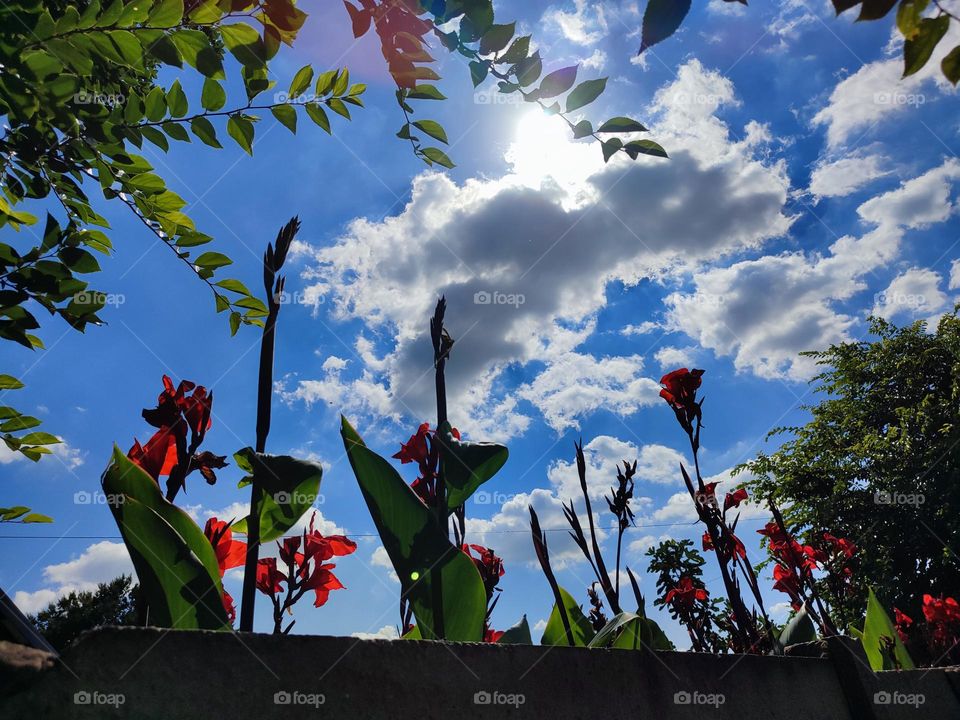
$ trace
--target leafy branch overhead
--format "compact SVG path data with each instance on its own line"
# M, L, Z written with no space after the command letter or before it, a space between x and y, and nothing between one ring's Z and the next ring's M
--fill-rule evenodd
M410 142L415 154L428 164L452 168L454 163L443 149L423 143L433 141L449 145L448 134L438 122L430 119L414 120L413 100L442 100L447 99L433 82L441 79L430 65L435 62L426 39L432 33L444 48L465 58L475 88L490 78L497 80L500 94L517 94L526 102L538 104L545 112L563 117L575 139L591 137L600 143L605 161L621 150L635 160L641 154L667 157L663 147L650 140L627 140L607 135L647 132L641 122L617 116L595 127L592 122L581 117L581 110L599 98L606 88L607 78L585 80L577 84L578 66L565 67L543 75L544 66L539 50L531 50L532 35L516 36L516 22L496 24L491 0L450 0L446 2L421 3L415 12L405 0L360 0L360 8L348 0L343 0L353 22L354 35L359 38L374 28L381 42L382 51L397 87L396 97L404 116L404 123L396 136Z
M948 9L941 0L831 0L837 15L858 8L857 21L873 21L885 18L896 8L896 25L904 39L903 48L904 78L917 73L927 64L936 48L946 35L952 22L960 22L960 17ZM643 18L641 52L673 35L681 26L691 7L691 0L649 0ZM955 86L960 80L960 44L948 52L941 62L941 72ZM747 6L747 0L724 0L724 2L738 2Z

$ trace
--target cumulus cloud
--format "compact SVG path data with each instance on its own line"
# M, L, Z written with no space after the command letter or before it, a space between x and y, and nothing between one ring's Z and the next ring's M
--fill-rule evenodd
M884 291L877 294L873 314L888 320L905 315L909 317L928 316L943 309L947 303L947 295L940 289L941 275L929 269L912 268L896 276Z
M78 556L66 562L46 566L42 574L45 587L33 592L17 591L14 595L14 602L24 613L33 614L44 608L50 603L69 593L96 590L98 584L108 582L123 574L134 575L134 569L124 543L118 542L102 541L89 546Z
M654 354L654 358L662 369L671 368L688 367L693 366L697 348L690 346L684 347L666 346L661 348Z
M370 566L378 568L382 568L387 570L387 577L392 581L398 583L400 582L399 578L394 569L393 565L385 548L381 545L375 549L370 558Z
M806 380L816 371L812 359L798 356L801 351L819 349L848 340L856 318L837 310L835 304L849 299L866 288L866 275L896 259L904 231L946 220L955 210L951 200L952 186L960 171L960 162L951 159L893 190L864 202L857 211L864 222L876 226L860 237L842 236L829 247L827 254L794 252L766 256L711 269L693 277L694 293L675 293L667 297L669 322L721 356L732 357L737 370L749 370L761 377Z
M428 417L432 406L431 349L425 323L439 294L448 300L448 327L456 341L447 371L448 395L465 419L454 419L468 433L504 425L521 432L529 423L528 401L557 430L576 426L579 418L600 407L600 394L615 413L630 414L656 394L653 380L641 378L642 362L636 357L593 357L577 349L594 331L596 314L605 306L608 282L633 284L764 244L786 232L792 221L783 211L789 185L784 164L768 161L756 132L740 143L716 116L720 108L738 103L731 82L693 60L681 67L677 79L656 93L652 134L671 148L671 161L615 159L606 166L595 147L549 136L547 145L536 131L549 133L551 119L536 118L530 141L510 150L511 170L501 178L468 180L461 185L442 175L427 172L414 180L410 201L400 213L380 221L356 219L330 247L319 248L306 277L312 292L323 295L334 320L361 320L378 343L365 342L347 367L322 367L319 378L287 378L283 396L291 402L335 404L353 412ZM516 394L504 392L504 372L519 367L540 372Z
M571 42L581 45L593 45L607 36L609 29L607 18L607 10L604 3L590 2L586 0L574 0L574 7L572 11L566 10L556 7L549 8L542 17L541 24L547 28L557 32Z
M879 155L872 154L861 156L846 156L832 161L818 163L811 176L809 192L817 198L828 197L843 197L851 194L876 180L889 174L889 170L884 169L887 159Z
M394 640L399 638L399 634L396 626L387 625L374 632L362 632L352 633L350 637L366 640Z
M902 45L893 42L889 48L894 57L864 64L854 73L838 83L831 93L827 104L813 118L814 126L826 126L828 146L835 148L857 141L880 123L903 115L932 100L938 91L953 92L948 82L942 77L941 60L960 40L960 30L952 22L949 31L937 46L925 67L916 74L903 78Z

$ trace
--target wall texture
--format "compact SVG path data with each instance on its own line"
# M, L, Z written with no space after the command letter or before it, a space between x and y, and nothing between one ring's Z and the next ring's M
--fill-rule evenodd
M942 670L871 673L856 645L840 639L794 648L792 657L714 656L692 653L452 644L409 641L363 641L347 637L295 636L175 631L147 628L103 628L83 636L51 669L41 662L27 676L19 666L14 674L0 652L0 718L59 720L69 718L206 719L333 718L345 720L424 718L459 719L521 717L554 720L589 718L717 719L812 720L895 720L960 719L960 672Z

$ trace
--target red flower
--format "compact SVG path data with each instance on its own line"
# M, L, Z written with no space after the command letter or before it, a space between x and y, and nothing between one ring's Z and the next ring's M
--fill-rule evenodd
M223 592L222 599L223 605L228 617L229 622L232 627L236 619L236 610L232 596L225 590Z
M406 464L410 462L416 462L419 464L426 464L429 456L429 450L427 439L430 435L430 428L429 423L423 423L419 427L416 433L410 437L407 443L402 443L400 451L391 457L400 460L402 464Z
M782 592L788 595L791 599L794 610L798 610L801 606L799 588L800 590L800 580L794 570L779 564L775 564L773 572L773 576L775 581L773 588Z
M320 607L327 602L330 591L345 588L335 575L330 571L336 566L332 564L324 564L322 565L316 565L313 570L306 577L302 587L307 590L314 590L315 594L315 607Z
M960 606L954 598L948 597L945 599L941 596L940 598L936 598L926 593L923 597L923 613L928 623L941 623L948 624L960 623Z
M738 508L740 504L748 499L748 492L743 488L739 488L732 493L727 492L724 502L724 512L731 508Z
M192 396L183 398L179 404L190 430L197 435L202 435L212 426L211 416L213 399L213 392L208 394L204 386L197 386Z
M842 538L838 538L829 533L824 533L823 538L831 547L835 553L842 553L846 559L851 559L857 550L857 546L848 540Z
M675 587L668 591L665 597L665 602L673 604L687 610L692 609L696 601L704 601L708 599L709 595L705 588L697 587L690 576L682 576Z
M489 643L497 643L500 639L505 633L505 631L499 631L491 629L487 629L484 638L484 642Z
M689 433L692 429L691 423L694 418L699 418L701 413L699 405L696 401L696 391L701 385L704 370L682 368L664 375L659 382L663 388L660 392L660 396L673 408L680 423Z
M702 546L704 551L710 551L715 549L709 532L704 532L702 539Z
M245 562L246 552L247 547L245 543L232 539L232 533L229 522L220 521L215 517L211 517L206 523L204 530L205 535L213 547L217 558L221 576L230 568L242 566Z
M475 544L463 544L462 550L474 563L480 574L489 597L505 572L502 561L491 549ZM472 556L471 549L477 553L479 557Z
M908 640L909 627L912 625L913 621L910 617L903 613L898 608L894 607L895 620L894 621L895 628L901 641L906 644Z
M127 457L133 462L139 466L156 481L159 481L159 477L170 473L177 464L178 458L176 438L169 428L163 428L155 433L144 448L135 438L134 444L128 452Z
M256 576L256 586L258 590L268 595L273 596L282 590L282 583L286 581L286 576L278 570L275 558L263 558L258 561Z

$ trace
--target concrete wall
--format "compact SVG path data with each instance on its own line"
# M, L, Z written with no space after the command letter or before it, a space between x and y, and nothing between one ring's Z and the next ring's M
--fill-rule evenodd
M238 720L246 718L333 718L348 720L415 718L459 719L521 717L555 720L594 718L617 720L628 718L681 719L847 720L960 719L960 673L939 670L871 674L855 645L832 641L824 657L713 656L693 653L453 644L406 641L362 641L347 637L298 636L280 637L256 634L168 631L151 628L104 628L86 635L66 651L53 669L38 669L30 678L7 683L0 702L0 719L104 718ZM818 644L799 654L821 655Z

